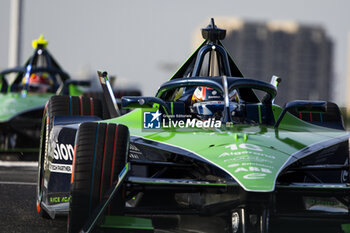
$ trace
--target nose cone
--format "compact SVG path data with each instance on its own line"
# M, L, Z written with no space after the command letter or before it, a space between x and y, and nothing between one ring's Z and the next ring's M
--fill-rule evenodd
M216 146L211 148L203 153L203 156L223 169L239 183L241 187L247 191L264 192L269 192L274 190L276 179L281 169L288 159L290 157L283 152L277 151L269 147L243 142L236 142L238 143Z

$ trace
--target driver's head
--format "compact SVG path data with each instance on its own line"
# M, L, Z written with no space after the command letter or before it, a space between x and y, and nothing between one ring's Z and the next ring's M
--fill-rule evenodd
M206 87L201 86L196 88L192 96L192 112L199 118L203 120L207 120L209 118L216 118L220 117L220 115L224 107L224 105L223 96L216 90L212 88Z
M208 87L201 86L196 88L192 96L192 103L206 101L219 101L223 100L223 99L222 95L215 90L215 89Z
M48 91L53 85L53 81L49 74L44 72L45 73L32 73L29 79L28 85L29 89L27 89L31 92L44 93ZM22 83L24 86L25 82L25 78L23 78Z

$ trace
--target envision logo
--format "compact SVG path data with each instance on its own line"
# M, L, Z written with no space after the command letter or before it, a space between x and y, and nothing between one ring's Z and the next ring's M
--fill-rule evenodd
M72 160L74 153L74 149L72 145L68 144L56 144L56 147L54 151L54 159L59 160Z

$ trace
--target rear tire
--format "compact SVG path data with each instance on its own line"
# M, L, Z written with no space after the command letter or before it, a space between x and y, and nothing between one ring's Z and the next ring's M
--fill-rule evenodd
M82 228L85 222L102 199L104 195L118 178L118 176L126 164L129 148L129 132L127 127L123 125L88 122L82 124L78 129L76 141L76 150L73 163L70 208L68 219L68 232L73 233L79 232ZM124 196L124 192L119 192L110 206L109 209L111 213L122 215L125 205Z
M39 156L38 161L38 171L37 194L37 201L36 205L38 214L45 218L51 218L45 211L42 207L42 203L45 198L45 194L43 191L44 186L45 168L45 163L48 167L48 139L52 129L53 125L53 121L55 116L87 116L91 115L96 116L102 118L102 106L100 100L85 97L67 96L52 96L48 101L45 107L42 122Z

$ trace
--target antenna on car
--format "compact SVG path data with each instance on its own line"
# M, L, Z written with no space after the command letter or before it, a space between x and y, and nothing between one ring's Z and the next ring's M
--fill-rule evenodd
M99 78L100 83L102 87L104 96L107 104L107 108L111 118L117 117L121 115L121 114L118 107L117 102L114 95L111 85L108 78L108 74L106 71L102 72L101 71L97 71Z
M201 28L202 36L205 40L208 40L212 42L216 42L218 40L222 40L225 38L226 34L226 30L224 29L219 28L215 25L214 18L211 18L211 23L205 28Z
M198 52L192 74L192 77L200 76L202 73L208 73L204 75L215 76L217 72L221 75L231 76L231 71L230 64L227 52L219 41L224 39L226 35L226 30L219 28L216 26L213 18L211 18L211 22L206 28L202 28L201 30L203 38L206 40L206 44L201 47ZM205 57L209 52L209 64L204 63ZM206 66L202 67L203 63Z

